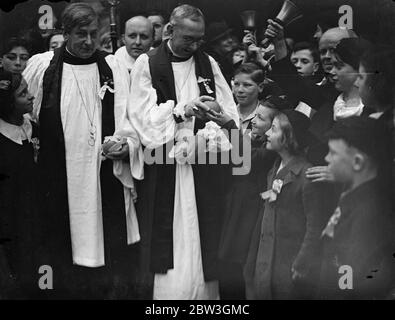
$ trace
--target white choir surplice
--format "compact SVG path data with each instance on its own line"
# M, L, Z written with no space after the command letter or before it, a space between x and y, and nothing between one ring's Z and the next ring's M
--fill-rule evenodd
M153 298L158 300L165 299L219 299L218 281L204 282L199 230L193 171L190 164L176 164L176 174L173 229L173 247L174 267L165 274L155 274ZM140 136L143 144L152 147L158 147L176 137L179 130L187 128L193 131L194 119L176 124L173 115L174 101L168 101L158 106L156 92L152 85L148 62L148 57L145 53L137 59L132 72L132 80L130 106L127 110L132 113L129 117ZM182 62L172 62L178 105L183 105L199 96L199 90L196 77L194 60L192 56L189 60ZM233 100L232 94L215 61L210 57L216 84L217 101L234 120L238 119L236 106Z
M126 49L126 46L121 46L114 54L114 55L127 69L129 73L130 73L132 69L135 62L135 59L129 55Z
M67 178L68 199L73 263L78 265L90 267L97 267L105 265L104 256L104 250L103 227L100 184L100 168L102 159L101 152L101 124L102 104L99 96L100 84L97 63L85 65L72 65L63 63L63 71L61 83L61 120L64 134ZM129 148L129 162L121 161L113 161L113 174L120 180L124 187L125 208L127 227L127 240L128 244L134 243L140 240L137 219L134 204L136 195L133 178L143 179L143 155L137 134L131 125L126 111L129 89L127 72L111 54L104 58L112 70L114 79L114 107L115 133L126 137ZM32 118L38 122L41 105L43 76L53 56L53 52L47 52L42 54L37 54L30 59L23 75L27 82L29 90L35 97ZM96 128L96 139L93 147L88 144L91 122Z
M64 133L67 179L68 198L73 258L75 264L95 267L104 265L104 253L103 230L100 183L101 149L101 105L98 94L100 88L98 67L96 63L87 65L72 65L64 63L63 67L61 97L61 119ZM91 120L96 128L96 138L94 147L88 144Z

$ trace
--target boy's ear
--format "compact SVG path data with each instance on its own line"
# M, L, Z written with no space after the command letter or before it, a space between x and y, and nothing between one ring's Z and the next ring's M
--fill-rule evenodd
M360 153L356 153L354 156L354 161L353 165L355 170L358 171L360 171L364 166L366 161L366 157L364 155Z
M314 63L314 67L313 70L315 74L318 70L319 68L319 63L317 62Z
M259 93L262 93L264 88L264 82L262 82L258 85L258 89Z

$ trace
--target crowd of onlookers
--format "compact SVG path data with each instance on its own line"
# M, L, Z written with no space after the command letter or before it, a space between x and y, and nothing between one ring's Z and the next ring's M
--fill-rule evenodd
M198 46L215 59L234 96L239 118L237 124L224 112L214 112L207 117L226 131L240 130L240 138L237 143L251 143L251 165L247 174L230 176L226 188L226 204L218 230L220 235L218 246L218 276L221 299L394 299L395 292L394 165L395 50L388 46L368 42L356 31L334 26L326 30L318 38L306 33L305 41L296 43L286 35L287 29L269 18L266 30L259 39L253 31L245 31L243 39L238 39L224 21L209 23L206 27L204 40L198 40ZM36 280L32 243L39 228L33 214L37 159L39 153L38 118L33 109L33 100L23 75L30 58L41 51L34 51L34 40L23 34L2 41L0 56L0 297L31 297ZM144 16L130 17L123 26L123 34L114 55L128 72L132 73L136 60L168 39L169 16L159 12L152 12ZM45 40L47 51L63 47L66 40L61 30L54 30ZM109 29L98 35L98 49L113 53ZM344 266L352 267L351 279L347 271Z

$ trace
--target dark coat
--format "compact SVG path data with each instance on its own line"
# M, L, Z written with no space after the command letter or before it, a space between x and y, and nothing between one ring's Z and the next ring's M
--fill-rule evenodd
M373 179L363 184L342 196L339 205L341 213L340 219L334 229L333 239L327 236L323 238L324 244L325 258L323 263L319 297L327 299L384 299L391 289L395 288L394 275L395 268L394 221L389 199L380 191L378 179ZM343 265L349 265L353 271L353 290L341 290L338 285L341 275L338 268Z
M297 72L296 68L290 61L290 57L288 56L271 64L272 69L269 75L269 78L275 81L284 91L290 101L296 105L301 101L307 104L312 108L317 110L321 108L324 104L335 100L339 93L335 88L333 84L327 81L321 85L317 85L317 84L312 77L301 77Z
M332 100L327 100L319 109L314 115L311 120L310 130L314 135L317 139L314 144L309 147L307 155L308 160L314 165L326 165L325 157L328 152L328 145L326 135L335 123L334 116L334 108L333 108L336 98ZM364 108L361 116L369 116L373 111L371 108L365 107Z
M33 144L26 140L20 145L0 134L0 245L0 259L6 259L0 263L3 266L7 264L13 277L16 281L13 288L8 288L14 293L9 297L16 298L28 298L37 287L35 280L39 267L36 263L34 254L37 249L37 236L39 232L40 223L37 220L37 200L36 196L37 186L37 166L34 160ZM7 290L1 287L1 278L9 276L0 274L0 297ZM33 137L35 134L35 128L33 128ZM2 251L4 256L1 255Z
M232 176L231 185L226 197L226 209L224 215L222 231L219 252L219 256L221 260L240 264L244 265L247 255L252 233L255 227L256 222L262 202L259 193L266 189L267 174L274 162L275 158L275 153L266 149L264 141L253 141L251 147L251 168L249 173L245 175L236 175ZM240 141L244 139L251 139L247 136L241 136Z
M320 191L320 183L311 183L305 176L305 172L311 165L302 157L296 157L276 175L280 162L276 162L268 176L268 186L271 186L275 179L283 180L282 189L275 202L270 203L266 200L265 205L256 224L244 272L246 283L247 299L281 299L311 297L319 269L320 234L327 219L323 214L321 198L325 195ZM307 275L303 283L294 283L291 278L291 267Z

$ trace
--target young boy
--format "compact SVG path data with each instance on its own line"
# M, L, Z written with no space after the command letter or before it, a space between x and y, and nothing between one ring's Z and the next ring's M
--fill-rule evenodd
M299 75L303 77L313 76L318 72L319 66L319 56L317 48L312 44L308 42L297 42L294 47L290 59L292 63L296 68Z
M323 265L321 293L323 298L338 299L384 299L395 282L390 270L394 270L394 228L390 200L380 187L379 171L384 160L382 157L385 139L377 121L363 117L350 117L336 123L329 134L329 152L326 157L329 166L329 170L335 181L343 184L344 188L337 207L322 234L326 256Z

